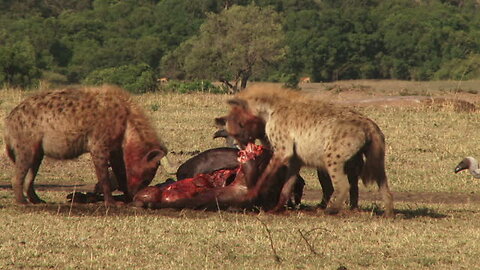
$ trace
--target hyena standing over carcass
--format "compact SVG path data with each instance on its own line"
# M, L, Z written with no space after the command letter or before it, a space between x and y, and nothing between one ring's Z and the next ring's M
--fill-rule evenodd
M334 191L326 209L327 213L334 214L340 211L347 198L350 188L347 172L351 163L356 164L360 157L360 166L352 165L361 168L359 174L365 184L376 182L385 204L385 216L393 217L393 199L389 188L385 171L385 144L384 135L376 124L370 119L353 110L316 100L306 94L295 91L266 86L253 86L237 94L229 103L232 107L227 119L227 131L235 138L246 138L251 130L250 123L255 123L260 120L265 122L265 132L274 151L274 156L254 188L249 192L248 199L254 199L269 181L269 177L275 173L281 166L285 165L289 166L288 180L284 185L280 199L275 210L281 210L290 194L298 172L302 166L314 167L321 172L326 172L332 180Z
M64 89L44 92L31 96L14 108L6 118L5 127L5 139L7 154L14 163L15 167L12 183L16 202L22 204L27 203L24 192L31 203L44 203L37 195L33 187L33 183L42 160L44 156L60 159L71 159L89 151L94 165L98 183L102 187L106 205L114 205L116 201L112 197L108 171L110 165L119 185L119 189L131 199L139 189L148 185L155 175L161 158L166 155L167 150L141 109L132 102L130 95L118 87L105 85L101 87L90 87L75 89Z

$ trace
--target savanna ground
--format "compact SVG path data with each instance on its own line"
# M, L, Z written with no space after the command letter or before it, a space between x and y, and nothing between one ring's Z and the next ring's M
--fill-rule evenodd
M278 215L220 211L210 212L187 210L147 210L127 207L106 209L101 203L88 205L66 203L66 195L75 190L89 190L96 181L89 157L85 155L74 161L44 160L36 182L38 193L49 204L38 206L18 206L14 204L9 182L11 174L10 163L3 153L0 158L0 269L7 269L276 269L474 269L479 267L480 247L480 181L474 179L466 172L455 175L452 168L465 156L476 156L480 151L476 136L480 133L479 112L463 110L455 100L459 98L480 106L480 81L453 82L346 81L326 84L317 83L301 85L304 90L314 93L315 97L338 102L387 96L402 96L397 101L379 102L357 107L360 111L376 121L387 137L387 172L394 195L396 216L393 220L381 217L382 207L374 187L361 187L360 212L345 211L336 216L328 216L315 207L321 197L320 187L313 170L303 170L302 174L307 182L303 210L294 210ZM138 103L142 104L171 150L177 153L199 151L223 145L223 141L211 139L215 129L213 118L227 113L226 95L193 94L147 94L134 97ZM0 91L0 114L1 118L31 92L4 90ZM405 102L404 97L414 100L426 95L438 98L444 102ZM152 184L162 182L171 175L161 169ZM172 160L181 161L190 156L170 154Z

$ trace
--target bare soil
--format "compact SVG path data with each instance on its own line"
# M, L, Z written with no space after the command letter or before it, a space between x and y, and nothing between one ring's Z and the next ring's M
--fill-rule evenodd
M463 193L439 192L397 192L393 192L394 201L401 202L417 203L440 204L457 204L480 203L480 194L469 193L471 194ZM59 184L41 184L35 186L37 191L52 191L65 192L66 195L74 191L79 192L92 192L94 189L94 184L82 184L78 185L57 183ZM380 195L377 191L363 190L360 186L360 192L359 197L360 201L381 201ZM304 201L320 202L322 197L322 191L320 190L305 189L303 197ZM11 189L11 185L8 183L0 183L0 190Z

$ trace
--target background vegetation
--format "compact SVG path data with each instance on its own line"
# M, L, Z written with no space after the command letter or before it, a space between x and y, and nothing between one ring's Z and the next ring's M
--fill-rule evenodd
M229 81L243 79L295 83L299 76L310 76L313 81L329 81L347 79L395 79L418 80L445 79L470 79L480 77L480 14L478 0L394 0L390 1L372 0L197 0L54 0L22 1L0 0L0 85L27 87L37 86L40 79L55 83L73 83L110 81L134 87L140 92L152 90L156 77L167 76L174 79ZM149 70L139 81L123 82L111 74L119 72L131 71L130 77L137 76L138 69Z

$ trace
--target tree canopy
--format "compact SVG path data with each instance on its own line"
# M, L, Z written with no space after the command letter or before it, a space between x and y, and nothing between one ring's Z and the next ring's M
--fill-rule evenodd
M477 0L334 0L81 0L54 0L22 1L0 0L0 85L27 87L35 86L40 79L64 83L81 83L100 74L106 75L116 68L133 72L146 67L155 76L191 80L201 78L241 82L240 86L248 80L287 81L303 76L310 76L313 81L328 81L346 79L395 79L418 80L480 78L480 68L476 60L480 58L480 8Z
M261 8L253 5L246 6L234 6L218 14L209 13L205 21L201 26L198 34L180 44L179 48L166 57L162 69L174 72L184 72L187 79L198 78L222 81L234 91L238 91L240 82L240 89L245 88L248 80L254 74L260 74L271 65L283 59L286 51L280 16L270 7Z

